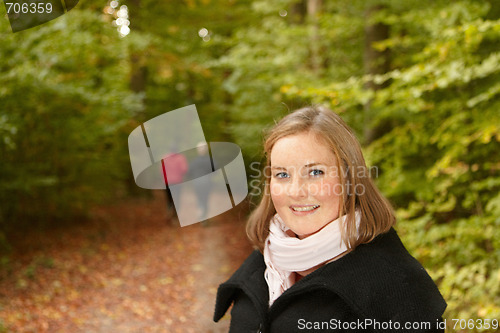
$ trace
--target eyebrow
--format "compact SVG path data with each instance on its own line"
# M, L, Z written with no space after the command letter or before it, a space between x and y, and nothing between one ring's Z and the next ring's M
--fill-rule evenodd
M303 166L303 167L307 168L319 165L327 165L323 163L313 162L314 163L310 163ZM272 166L271 169L283 170L287 170L287 168L279 166Z

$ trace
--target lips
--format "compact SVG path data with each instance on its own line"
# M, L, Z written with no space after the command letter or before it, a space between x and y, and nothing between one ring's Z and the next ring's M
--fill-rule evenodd
M320 205L309 205L305 206L290 206L291 210L297 212L309 212L314 210L320 207Z

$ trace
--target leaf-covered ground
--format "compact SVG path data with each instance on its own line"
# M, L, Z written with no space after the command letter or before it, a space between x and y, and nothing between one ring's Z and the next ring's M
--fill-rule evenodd
M162 193L156 193L154 200L136 199L114 205L93 209L91 221L68 228L61 228L48 231L18 234L12 243L14 248L8 262L2 264L0 274L0 332L223 332L227 332L229 321L227 315L217 324L211 322L217 286L231 274L251 251L244 230L244 214L237 209L217 217L206 227L199 224L181 228L177 222L174 226L168 221Z

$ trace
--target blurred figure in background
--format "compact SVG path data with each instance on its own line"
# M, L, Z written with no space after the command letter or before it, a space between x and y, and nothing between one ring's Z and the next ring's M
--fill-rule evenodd
M201 142L197 144L197 152L198 156L192 160L189 167L190 177L192 179L198 178L209 174L213 171L212 164L209 153L208 144L205 142ZM197 180L199 185L195 191L199 209L200 212L198 216L198 221L206 221L202 223L206 227L208 216L208 206L211 187L210 179L206 177Z
M180 153L171 153L162 160L162 164L165 182L167 186L166 190L167 210L167 219L173 223L175 216L176 218L175 202L177 202L177 206L180 206L180 202L181 192L179 187L176 191L171 191L169 186L177 184L182 183L184 176L188 171L188 165L186 157ZM175 149L171 149L171 151L176 151Z

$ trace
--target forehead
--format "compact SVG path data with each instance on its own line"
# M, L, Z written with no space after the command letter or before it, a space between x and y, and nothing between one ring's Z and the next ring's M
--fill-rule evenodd
M271 166L283 167L292 166L302 166L313 163L317 163L329 165L336 165L336 159L333 150L323 141L318 139L316 135L310 132L309 132L286 136L276 141L271 151Z

